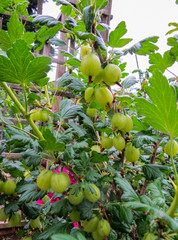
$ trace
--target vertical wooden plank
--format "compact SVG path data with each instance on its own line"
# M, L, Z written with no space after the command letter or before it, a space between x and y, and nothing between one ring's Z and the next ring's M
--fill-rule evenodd
M43 0L38 0L37 11L38 14L42 14L43 4Z
M57 79L65 73L66 67L59 64L57 64L56 75L56 79ZM68 46L63 46L65 47L59 47L58 50L58 60L62 61L66 61L65 60L63 56L60 52L60 50L64 50L66 51L68 50ZM68 44L68 39L65 38L65 33L61 32L60 33L60 39L64 41ZM61 15L61 21L64 25L65 23L65 19L67 18L63 15ZM56 82L55 85L56 87Z
M112 18L111 12L112 4L112 0L109 0L108 4L104 9L103 14L101 16L101 22L106 24L109 25L110 25L110 21ZM108 41L109 32L110 31L106 30L102 32L101 31L101 36L102 36L105 43L109 42Z

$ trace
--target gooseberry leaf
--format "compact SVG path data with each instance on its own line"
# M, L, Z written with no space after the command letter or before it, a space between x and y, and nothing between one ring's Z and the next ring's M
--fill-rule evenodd
M87 32L91 33L92 31L92 26L94 18L94 16L93 11L91 6L88 6L84 8L83 13L83 19L85 24L86 32Z
M43 136L44 136L45 140L41 140L40 143L40 144L44 149L54 151L64 151L65 149L65 144L63 142L59 142L55 137L53 133L48 129L45 129Z
M131 54L136 53L140 55L145 55L149 54L148 55L154 52L154 51L160 49L153 43L156 43L158 41L158 37L156 36L152 36L154 37L149 37L142 40L135 44L130 48L126 50L124 54L130 53Z
M150 213L154 216L156 217L154 218L164 219L167 223L168 226L172 229L177 232L178 230L178 225L177 221L176 221L158 208L154 207L151 205L144 204L139 202L130 202L123 204L128 207L137 211L140 211Z
M5 8L8 8L11 2L11 0L4 0L0 2L0 13L1 13L5 12Z
M127 32L126 25L124 21L122 21L116 28L115 30L110 33L109 38L109 46L114 47L112 48L116 47L119 48L124 46L129 43L129 42L133 40L130 38L122 38L126 33Z
M23 39L29 44L30 44L34 41L35 33L31 33L29 32L24 33L24 27L22 23L20 23L18 16L19 15L15 12L14 11L11 15L11 16L7 25L8 32L4 30L0 30L0 38L1 48L3 51L7 51L8 49L12 47L12 45L16 40L24 38Z
M152 72L156 69L156 70L160 70L163 74L165 72L166 68L171 67L174 63L176 59L175 60L175 56L171 55L170 52L171 51L166 51L163 56L163 57L158 53L154 53L150 55L150 64L153 64L149 67L149 71Z
M51 61L49 57L37 57L35 58L31 52L27 44L24 40L17 40L13 45L7 52L7 54L8 58L4 56L0 55L0 66L1 64L0 73L0 81L13 83L24 84L29 84L30 82L37 81L46 77L47 73L50 69L49 65Z
M163 76L161 72L157 71L155 71L152 78L149 79L151 86L147 87L146 86L146 91L150 98L150 101L143 98L138 98L136 99L137 105L141 114L145 116L144 121L153 127L162 132L168 134L173 137L174 137L178 136L178 112L176 104L176 95L174 89L169 84L165 76Z
M122 200L127 202L128 201L140 201L139 197L135 192L132 187L126 179L121 178L117 177L118 178L115 178L116 183L123 192L124 192L122 196Z

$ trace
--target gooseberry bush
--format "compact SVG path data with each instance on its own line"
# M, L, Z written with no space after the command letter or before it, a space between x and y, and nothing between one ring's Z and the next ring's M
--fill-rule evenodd
M10 108L17 118L18 124L14 125L9 119L1 115L0 120L5 129L5 140L1 140L0 151L0 221L6 221L10 227L17 227L23 219L24 227L16 231L16 235L23 239L44 240L78 240L157 239L178 239L178 163L178 111L176 102L178 94L177 78L174 72L172 78L167 79L165 73L178 59L178 40L177 35L167 38L169 49L162 56L157 45L158 37L156 36L146 38L128 48L126 44L131 44L132 39L123 37L127 31L125 21L120 22L114 31L110 31L107 44L103 41L101 32L110 29L107 25L102 23L100 17L102 10L107 4L106 0L77 1L75 6L65 0L56 0L56 5L66 17L65 24L50 16L38 15L28 16L30 21L35 25L36 32L28 32L22 15L27 15L26 9L28 2L19 0L15 1L6 0L0 3L0 12L10 12L10 17L7 26L7 30L0 30L0 85L3 92L7 93L8 99L11 103ZM49 43L54 46L66 46L65 42L55 36L60 32L65 32L67 37L74 39L76 45L74 53L60 50L65 59L66 72L57 81L57 89L51 82L47 75L51 67L51 57L37 55ZM127 74L125 58L127 54L148 56L150 66L145 72L140 69L134 70L132 75ZM59 102L57 111L53 110L57 102L54 90L69 93ZM23 90L20 98L13 89L11 83L16 84ZM177 23L170 23L176 27L167 34L172 34L177 29ZM11 154L18 154L17 158L10 159ZM31 92L32 87L37 89L37 93ZM140 77L138 81L135 73Z

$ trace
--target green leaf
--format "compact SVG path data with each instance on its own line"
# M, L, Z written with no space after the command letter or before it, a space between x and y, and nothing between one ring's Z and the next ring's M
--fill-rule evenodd
M72 58L70 59L69 59L65 62L68 64L72 66L79 67L80 67L81 63L82 62L78 59L76 58Z
M109 46L114 47L112 48L117 47L117 48L122 47L129 43L129 42L133 40L131 39L122 39L122 38L126 33L127 32L126 25L124 21L122 21L116 28L115 30L110 33L109 38Z
M21 194L19 199L19 203L23 203L27 202L27 203L31 201L32 200L38 200L40 197L40 199L44 197L44 193L46 192L42 191L37 192L38 187L37 184L29 184L24 183L23 185L19 186L16 187L16 190L18 194Z
M63 5L70 5L70 3L68 1L64 0L58 0L55 2Z
M146 190L151 192L152 200L159 206L163 207L165 204L165 199L162 189L162 179L160 178L158 179L157 179L152 183L149 184L147 188L148 189Z
M4 210L6 215L11 214L18 211L20 207L19 208L19 203L17 202L11 202L6 205Z
M1 45L0 45L2 50L5 51L7 51L12 45L12 43L10 38L7 32L3 30L0 30L0 41Z
M134 127L134 130L138 131L142 132L140 131L144 131L148 130L149 126L148 124L147 126L147 124L143 122L139 119L134 116L132 116L133 123Z
M61 23L60 23L55 26L49 28L42 32L41 31L37 32L37 36L43 40L43 41L47 41L48 39L52 38L56 35L59 30L63 28L63 24Z
M64 234L58 233L59 234L54 234L51 238L51 240L77 240L77 239L73 237L68 234Z
M51 239L52 240L75 240L77 239L68 234L56 234L52 236Z
M41 208L39 206L29 203L24 203L23 207L23 211L26 216L31 219L35 219L42 214Z
M109 210L113 212L114 216L115 217L116 217L118 221L128 223L126 224L131 224L133 220L133 213L132 213L131 209L127 208L124 206L120 204L114 205L113 206L111 202L111 206L110 203L108 203L108 206Z
M86 240L86 239L81 232L77 231L76 233L77 237L77 240Z
M84 113L82 112L80 112L77 114L83 118L83 122L89 126L93 128L93 123L89 117Z
M162 219L166 221L168 226L173 230L176 231L178 231L178 224L174 219L170 217L164 212L159 209L146 204L135 202L129 202L124 204L126 205L126 206L131 208L132 209L139 211L146 212L153 214L156 217L154 218Z
M99 9L103 9L106 5L107 7L108 1L107 0L97 0L96 3L96 8Z
M53 38L54 39L50 39L49 42L51 44L57 46L67 46L66 42L64 42L64 41L59 39Z
M37 24L37 23L41 25L43 25L47 24L48 27L56 25L62 22L58 21L53 17L45 15L38 15L36 16L35 16L32 22L35 24Z
M49 226L46 228L45 229L45 230L36 237L35 236L35 240L40 240L49 239L51 235L58 233L70 233L70 224L61 220L61 221L56 223L55 225Z
M68 124L70 126L76 131L78 135L82 137L83 136L86 134L86 130L82 128L76 124L72 121L69 121Z
M131 185L130 185L126 179L120 178L116 177L118 178L115 178L116 183L123 192L124 192L122 196L123 201L127 201L125 202L132 201L140 201L140 200L138 196L133 189Z
M92 11L92 6L90 6L92 5L88 6L83 9L83 19L85 24L86 32L87 32L91 33L92 31L92 26L94 18L93 9Z
M132 140L133 145L137 148L141 147L145 144L151 144L149 143L157 142L158 138L159 137L145 135L144 133L140 132L139 133L135 135L133 141Z
M125 89L129 88L139 82L135 79L137 78L133 76L129 76L131 77L127 77L123 82L122 80L122 87Z
M61 142L58 141L54 136L54 135L50 129L45 129L44 133L43 134L43 135L45 139L46 140L42 140L41 139L40 144L45 150L58 151L64 151L65 149L65 144Z
M25 160L25 162L26 166L30 166L28 167L32 166L30 165L37 166L40 164L41 160L41 155L38 154L38 153L31 149L27 149L26 151L21 153L23 157Z
M55 114L54 115L54 121L58 121L60 119L70 119L74 118L81 113L79 112L82 111L83 111L83 107L79 105L72 105L71 107L72 101L68 99L65 99L61 101L59 105L60 110L61 111Z
M12 43L19 39L20 39L21 35L22 36L24 29L24 28L23 24L20 23L18 17L17 13L13 12L9 21L7 24L8 29L8 33Z
M178 35L173 36L175 37L168 38L168 44L169 46L173 46L170 50L171 54L175 54L174 55L176 58L178 55L178 46L177 42L178 38ZM176 60L178 60L177 58Z
M107 51L107 48L105 43L102 37L96 37L96 42L99 47L104 51Z
M4 10L10 6L11 0L1 0L0 3L0 13L3 13L7 10Z
M72 79L71 83L68 85L68 88L75 91L81 92L82 88L86 87L85 86L85 84L79 79Z
M164 53L164 55L162 58L161 54L157 53L154 53L150 55L150 61L149 61L151 65L148 70L151 72L153 72L155 70L160 70L163 74L167 68L172 66L174 63L176 59L175 60L175 56L171 55L169 50Z
M86 180L90 182L95 181L95 182L100 178L100 174L98 174L98 172L93 169L91 169L88 171L87 172L85 176Z
M13 12L8 23L7 22L8 33L4 30L0 30L0 37L1 49L5 51L7 51L12 45L16 40L20 39L23 34L24 30L24 28L23 24L21 24L19 20L18 15L16 12Z
M109 160L108 156L106 155L108 154L101 153L95 152L97 151L92 151L92 155L91 162L96 163L104 162L108 162Z
M1 67L0 72L0 81L8 82L13 83L28 84L33 81L46 77L46 72L48 72L50 68L49 65L51 62L50 58L46 57L37 57L35 58L29 50L29 48L24 40L17 40L16 42L11 49L9 49L7 53L8 57L8 58L5 57L1 55L0 58L0 63Z
M150 98L152 102L149 101L142 98L138 98L136 99L137 105L139 108L139 112L143 115L145 116L144 121L163 133L166 133L174 137L178 136L178 112L176 104L176 98L174 89L170 86L169 85L167 79L160 73L162 72L155 71L152 78L149 80L151 84L151 86L150 87L146 87L146 91Z
M84 199L77 207L78 210L81 211L80 218L81 220L90 219L92 217L93 211L92 209L94 205L94 203L92 203L86 199L84 197Z
M159 37L153 36L154 37L149 37L142 40L137 43L130 48L126 50L124 54L126 55L128 53L133 54L131 53L136 53L140 55L147 55L147 54L149 55L154 52L154 51L160 49L153 43L156 43L157 42Z
M159 168L157 167L153 164L146 164L148 165L144 165L142 168L143 172L148 180L153 180L160 177L161 175L162 177L162 174Z
M69 199L62 199L58 201L57 200L54 204L53 202L51 212L53 214L59 215L58 216L66 218L68 215L68 213L72 211L72 207L68 200Z
M178 24L176 23L170 23L167 25L172 26L176 27L175 28L167 32L166 35L170 34L176 31L178 31Z

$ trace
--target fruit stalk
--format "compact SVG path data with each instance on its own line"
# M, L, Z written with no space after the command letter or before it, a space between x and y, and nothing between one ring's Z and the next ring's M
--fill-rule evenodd
M51 107L51 105L49 95L47 85L44 86L44 87L46 98L46 103L49 108Z
M32 120L30 115L26 115L26 111L17 98L9 86L4 82L1 83L4 88L8 94L10 96L12 100L17 106L21 112L25 117L32 128L37 137L41 140L44 140L44 138L42 134L39 130L35 124Z
M167 212L167 216L168 215L173 218L175 217L175 214L178 207L178 188L176 187L175 191L175 195L172 203L170 207Z
M178 175L176 167L174 163L173 156L172 151L173 153L173 139L172 136L170 140L171 144L171 157L170 155L171 160L174 173L175 177L176 183L178 182Z
M24 108L16 97L14 93L12 91L10 87L4 82L1 83L4 88L13 101L17 106L23 115L25 115L25 109Z

